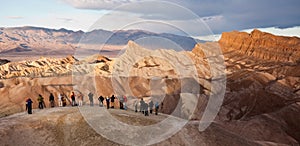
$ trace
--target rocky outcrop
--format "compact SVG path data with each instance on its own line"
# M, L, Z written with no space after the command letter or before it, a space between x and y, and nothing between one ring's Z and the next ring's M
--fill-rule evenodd
M9 60L5 59L0 59L0 65L1 65L11 62Z
M241 54L251 56L259 59L276 61L283 62L291 62L295 63L300 61L300 38L294 37L289 37L277 36L257 30L253 30L250 34L243 32L239 32L235 31L231 32L226 32L222 33L222 38L218 41L221 47L224 52L237 51Z
M293 37L281 37L255 30L250 34L243 32L235 32L223 33L222 37L220 41L196 45L192 52L198 57L206 59L215 55L214 50L222 50L226 67L227 80L226 81L226 94L218 117L222 121L228 121L228 129L236 133L240 133L242 136L254 138L258 141L263 141L263 139L279 143L283 143L291 145L292 143L286 142L284 139L293 139L299 142L300 136L296 131L300 130L294 123L300 122L299 118L290 117L300 111L299 102L300 79L299 50L299 38ZM274 130L287 131L283 133L285 138L280 140L279 132L274 132ZM273 121L286 128L277 128L276 124L272 125L266 121ZM258 129L265 129L263 134L257 134ZM267 123L266 126L255 126L259 123ZM254 129L246 132L241 132L241 129ZM266 135L271 135L277 138L272 138Z
M79 109L72 107L68 107L64 108L55 108L43 110L34 110L32 116L29 116L25 113L21 113L0 119L0 140L2 145L109 145L113 146L130 145L141 145L148 144L140 139L145 138L146 140L153 139L142 135L137 135L131 134L125 135L121 135L118 133L132 131L129 126L122 127L127 131L120 131L119 125L117 126L106 129L116 139L109 139L102 133L98 133L90 127L90 123L86 122ZM175 145L244 145L246 146L263 144L268 142L260 141L248 140L248 137L241 137L231 133L217 123L215 123L207 130L203 132L199 132L197 127L199 123L189 122L177 133L160 142L158 141L151 142L156 146ZM155 124L167 118L167 115L152 116L146 117L139 113L137 115L134 111L112 110L106 111L115 119L127 125L135 125L135 127L142 127ZM94 115L99 115L97 118L98 125L111 125L108 121L109 118L102 117L98 111L105 111L106 109L94 106L90 111L95 111ZM128 136L126 143L122 141L125 136ZM134 141L129 141L129 138L134 139ZM171 128L177 128L175 124Z
M18 77L46 77L53 76L66 75L72 73L72 64L76 63L78 61L72 56L71 56L64 58L60 59L46 58L43 57L37 60L33 61L29 61L15 62L7 63L3 65L0 66L0 78L3 79Z

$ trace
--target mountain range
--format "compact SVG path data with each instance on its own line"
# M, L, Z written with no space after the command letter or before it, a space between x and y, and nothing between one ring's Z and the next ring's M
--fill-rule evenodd
M73 54L77 51L82 50L86 53L93 54L100 51L109 55L109 52L111 52L122 49L126 45L129 40L137 41L137 40L151 37L153 38L166 39L171 41L177 44L184 50L192 50L194 46L199 40L196 40L190 37L182 36L166 33L155 33L147 31L141 30L125 30L109 31L100 29L87 32L79 31L73 31L65 29L52 29L36 27L31 27L27 26L27 27L0 28L0 53L2 56L17 55L27 55L31 56L38 55L68 55Z

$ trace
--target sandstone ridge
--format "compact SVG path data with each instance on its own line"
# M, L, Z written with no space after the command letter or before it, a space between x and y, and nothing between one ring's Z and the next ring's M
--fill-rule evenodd
M270 60L274 61L287 62L291 62L295 63L300 61L300 38L294 37L289 37L277 36L257 30L253 30L250 34L243 32L239 32L235 31L231 32L226 32L222 33L222 38L218 41L221 47L224 52L237 51L241 54L252 56L259 59Z

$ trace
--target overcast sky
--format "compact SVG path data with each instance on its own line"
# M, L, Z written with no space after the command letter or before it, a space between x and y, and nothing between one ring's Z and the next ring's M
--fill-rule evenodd
M217 35L225 31L240 30L250 30L257 28L273 33L283 35L300 36L300 0L204 0L178 0L156 1L134 0L26 0L12 0L10 1L2 1L0 7L1 11L0 16L0 27L27 26L35 26L51 28L64 28L74 30L82 30L86 31L94 29L106 29L110 30L123 29L143 29L158 32L169 32L179 34L184 34L192 36L207 36Z

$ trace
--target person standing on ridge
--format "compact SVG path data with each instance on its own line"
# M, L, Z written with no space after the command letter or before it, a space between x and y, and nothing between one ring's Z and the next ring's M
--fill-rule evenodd
M144 98L141 98L140 103L140 113L141 111L144 115L144 108L145 104L144 106L145 103L143 99Z
M111 108L114 108L115 104L114 105L115 97L113 94L111 97Z
M127 103L127 96L124 95L123 100L124 98L123 103L124 110L127 110L127 105L126 107Z
M157 101L155 104L155 115L158 115L159 105L159 103Z
M44 99L40 93L38 98L39 99L37 99L39 104L38 107L39 109L43 109L44 107ZM46 106L45 105L45 107L46 107Z
M53 107L55 106L54 100L54 96L51 92L49 98L50 106Z
M138 112L138 100L136 100L135 103L135 112Z
M110 99L107 95L106 100L107 109L109 109L110 103Z
M67 101L65 100L69 99L65 97L65 94L62 94L61 101L62 99L62 106L65 107L67 103Z
M119 100L120 108L120 109L124 109L123 103L124 101L124 99L122 95L118 97L119 96L117 96Z
M153 108L154 105L152 99L149 103L150 114L152 114Z
M71 101L72 106L75 106L76 103L75 98L75 93L73 91L71 94L71 99L72 103Z
M100 95L98 99L99 103L99 106L102 107L103 107L103 103L104 99L102 95L101 96Z
M60 92L58 95L58 106L61 107L63 106L62 98L62 94Z
M148 104L146 103L144 103L144 114L145 116L149 116L148 108Z
M29 97L26 101L26 109L28 113L28 114L32 114L32 103L33 103L31 99Z
M78 98L78 106L83 106L83 94L81 93L79 93Z
M93 98L94 94L90 92L88 95L90 103L90 106L93 106Z

